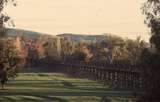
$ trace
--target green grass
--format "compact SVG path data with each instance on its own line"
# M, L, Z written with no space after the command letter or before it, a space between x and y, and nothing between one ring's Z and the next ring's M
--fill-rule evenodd
M73 78L68 76L64 74L58 73L19 73L19 76L14 80L10 80L8 84L6 85L6 89L4 90L0 90L0 102L100 102L101 98L107 94L108 94L109 90L108 87L101 84L95 81L89 80L90 79L85 79ZM116 102L122 102L125 100L122 98L114 98L114 100L121 100L119 101L113 101ZM115 92L115 94L119 94L119 92Z

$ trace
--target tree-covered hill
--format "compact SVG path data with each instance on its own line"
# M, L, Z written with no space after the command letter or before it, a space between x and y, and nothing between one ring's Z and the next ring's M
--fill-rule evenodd
M26 36L31 38L36 39L42 35L46 35L51 36L48 34L46 34L33 31L26 30L20 29L18 29L6 28L6 34L9 36L14 36L12 37L17 36Z
M67 38L72 40L73 41L78 41L78 42L82 40L93 41L97 42L101 42L106 40L106 35L91 35L81 34L77 34L63 33L65 34L60 34L56 36Z

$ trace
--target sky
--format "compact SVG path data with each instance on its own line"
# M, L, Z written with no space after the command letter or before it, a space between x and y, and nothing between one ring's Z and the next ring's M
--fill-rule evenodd
M17 28L25 29L55 35L63 33L89 34L99 34L108 33L117 34L120 36L132 38L136 38L138 36L142 36L142 40L143 39L147 40L149 36L149 31L150 31L144 23L144 17L142 14L140 9L144 0L17 0L18 4L19 5L15 7L8 5L9 6L5 9L9 16L11 16L15 23Z

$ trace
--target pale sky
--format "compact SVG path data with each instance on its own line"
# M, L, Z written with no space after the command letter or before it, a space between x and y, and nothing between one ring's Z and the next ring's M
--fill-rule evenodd
M147 39L148 37L149 30L145 24L144 26L144 17L142 16L140 8L143 2L143 0L17 0L18 2L18 6L16 7L12 7L8 6L7 11L14 21L16 25L16 28L18 28L36 31L55 35L63 33L90 34L96 34L109 33L118 34L122 36L126 36L130 38L134 38L139 35L141 35L143 39Z

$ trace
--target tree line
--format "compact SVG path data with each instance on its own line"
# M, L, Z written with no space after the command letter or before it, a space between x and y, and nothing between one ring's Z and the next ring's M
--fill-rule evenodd
M109 64L116 62L132 64L134 65L139 63L142 51L149 46L149 44L142 40L141 40L139 36L136 40L126 39L113 35L106 35L106 40L104 40L100 42L86 40L82 40L78 42L70 40L69 38L56 37L46 36L43 35L36 39L29 38L25 36L16 36L15 38L17 42L17 47L18 45L20 50L21 49L23 53L26 58L26 66L30 67L47 62L54 63L54 61L66 62L66 61L70 62L77 61L81 61L91 63L111 63Z

